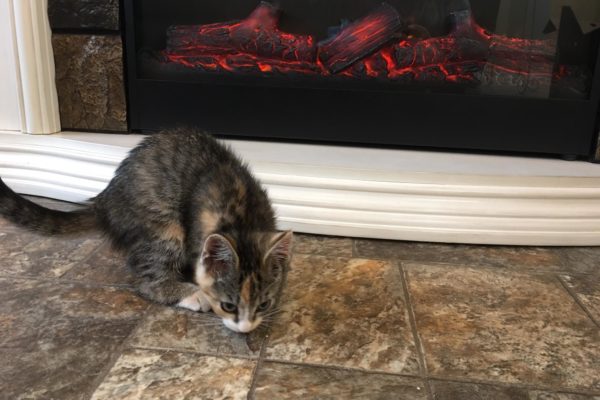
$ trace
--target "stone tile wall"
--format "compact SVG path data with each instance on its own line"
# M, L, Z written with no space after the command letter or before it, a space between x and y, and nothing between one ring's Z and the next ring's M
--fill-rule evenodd
M53 33L52 38L56 70L56 80L59 100L61 123L63 129L70 130L115 131L120 132L127 131L127 114L124 82L123 49L119 17L119 0L49 0L48 12Z

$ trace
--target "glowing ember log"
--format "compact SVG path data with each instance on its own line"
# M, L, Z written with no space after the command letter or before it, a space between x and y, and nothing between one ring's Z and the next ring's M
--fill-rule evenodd
M312 36L291 34L278 30L279 10L264 1L245 20L214 24L170 27L167 33L167 48L162 54L165 61L200 71L238 74L296 76L300 75L342 79L374 79L402 84L424 83L429 84L465 84L486 87L514 87L543 88L564 78L568 87L577 84L577 91L585 84L585 76L561 68L553 75L555 59L555 47L552 41L513 38L489 33L474 21L469 10L452 13L453 28L447 36L405 39L397 37L401 27L400 16L391 6L384 4L365 17L346 26L334 37L317 45Z
M356 63L341 73L347 77L358 78L370 78L385 79L405 84L418 82L433 83L449 82L460 83L476 82L475 73L480 72L485 62L480 58L461 57L467 54L471 54L482 51L480 47L472 47L473 43L465 42L462 50L451 45L456 45L457 41L445 39L443 44L450 47L438 47L440 43L439 39L432 39L426 44L405 40L381 50L369 57Z
M553 48L549 41L510 38L499 35L491 35L475 23L469 11L461 11L453 15L455 24L452 31L448 36L423 39L401 40L356 63L341 73L345 76L359 78L384 78L405 83L414 82L440 83L445 81L455 83L481 82L481 78L485 77L486 84L492 81L510 84L518 83L523 81L522 75L534 74L537 83L550 81L554 55ZM493 78L487 73L483 74L484 66L494 63L491 69Z
M166 53L179 55L183 53L198 55L207 54L225 54L246 53L266 58L271 58L290 61L314 62L316 55L316 46L314 38L310 36L296 35L280 31L277 27L279 16L278 10L271 4L263 2L247 18L241 21L203 25L180 26L182 25L168 27Z
M469 9L453 13L454 27L450 36L457 38L469 38L477 41L488 48L485 60L497 64L504 73L531 73L535 74L548 73L554 63L556 52L554 44L549 40L543 40L512 38L501 35L495 35L488 32L475 22Z
M400 16L394 8L384 2L382 5L366 16L352 23L345 27L334 37L320 44L319 53L319 59L326 68L333 74L340 72L359 60L370 55L387 43L391 41L402 26Z
M488 47L479 41L466 38L443 37L441 38L432 38L418 41L410 40L401 41L393 45L390 50L394 61L393 68L404 68L412 66L421 66L454 62L465 60L485 60L488 55Z
M288 75L292 74L315 75L322 73L320 68L315 62L289 61L273 59L266 59L247 53L233 52L218 54L205 54L190 52L186 53L172 54L166 54L166 58L171 62L177 63L188 67L207 72L223 72L260 74L258 73Z

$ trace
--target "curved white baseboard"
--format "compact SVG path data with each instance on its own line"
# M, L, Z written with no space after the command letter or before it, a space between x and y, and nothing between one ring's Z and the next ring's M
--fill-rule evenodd
M408 240L464 243L536 245L600 245L600 166L584 163L516 158L369 149L358 149L260 142L232 141L232 146L247 160L257 176L266 186L277 210L281 227L302 232L348 236ZM0 133L0 176L18 192L79 202L94 196L106 186L118 164L141 137L133 135L62 134L53 137ZM98 142L108 142L120 145L106 145ZM418 164L418 170L408 166ZM478 173L466 173L468 168Z

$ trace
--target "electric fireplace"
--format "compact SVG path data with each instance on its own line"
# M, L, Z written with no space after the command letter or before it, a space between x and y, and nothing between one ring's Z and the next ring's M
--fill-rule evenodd
M598 106L600 91L600 5L544 0L539 1L471 0L345 0L280 0L276 2L241 0L124 0L124 16L130 128L135 131L149 132L163 128L188 125L199 126L221 135L346 143L556 154L587 157L597 136Z

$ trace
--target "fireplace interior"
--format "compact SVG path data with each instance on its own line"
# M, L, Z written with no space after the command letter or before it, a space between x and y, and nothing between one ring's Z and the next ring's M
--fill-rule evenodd
M130 129L137 131L151 131L171 126L196 125L221 135L399 146L412 146L589 156L597 131L598 103L600 88L598 54L600 30L591 15L600 15L600 4L582 7L557 1L455 0L430 0L348 1L282 0L276 3L255 1L125 0L126 64L128 73Z

